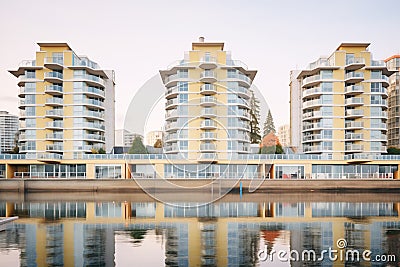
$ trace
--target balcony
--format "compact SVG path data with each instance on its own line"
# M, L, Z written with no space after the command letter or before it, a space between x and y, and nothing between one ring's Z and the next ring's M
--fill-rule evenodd
M375 124L371 124L370 127L370 128L374 129L383 130L387 130L387 124L385 123L373 123Z
M46 151L52 151L63 152L63 145L46 145Z
M96 97L100 97L104 98L105 96L105 91L95 87L88 86L84 86L81 91L86 95L89 96Z
M245 111L239 110L240 111L236 114L240 119L244 120L249 121L251 120L251 116L250 113Z
M309 76L309 77L303 79L302 85L303 87L307 87L314 86L318 84L322 81L322 76L318 74L318 75Z
M387 107L387 100L383 99L381 100L371 100L371 105L375 105Z
M46 124L46 128L49 129L63 129L64 125L63 127L63 122L61 121L51 121L53 122L49 122Z
M59 85L49 85L45 86L45 93L53 95L62 95L63 93L63 87Z
M176 130L180 128L177 123L178 122L170 122L172 123L167 123L165 126L165 131Z
M362 152L363 150L363 145L355 144L349 144L345 145L345 151L348 152Z
M215 109L211 108L205 108L201 110L201 117L206 118L216 117L217 116L216 111Z
M48 82L55 83L62 83L63 81L63 74L59 72L46 72L44 75L44 80Z
M321 134L310 134L312 135L307 135L303 136L303 140L304 144L306 142L316 142L318 139L318 141L322 141L322 139L323 139Z
M206 56L200 59L200 63L199 67L203 69L213 69L217 67L218 66L217 62L217 58L216 57Z
M352 85L350 86L346 86L345 89L345 94L348 95L355 95L364 93L364 87L361 85Z
M217 127L216 123L214 121L208 120L206 120L202 122L200 128L203 129L216 129Z
M352 98L345 99L345 106L360 106L364 105L364 101L363 98L352 97Z
M200 75L200 81L206 83L213 83L217 81L217 77L215 72L213 71L205 70L207 71L203 71Z
M356 83L360 82L364 80L364 73L362 72L348 72L350 73L346 73L345 78L345 82L350 83Z
M322 88L318 87L314 88L312 88L304 90L302 95L304 96L302 96L303 98L310 97L314 97L319 96L323 94Z
M169 88L165 93L165 97L166 99L175 98L178 96L179 92L179 88L177 87L171 87L173 88Z
M86 123L81 124L81 128L92 130L92 129L102 131L106 130L105 129L105 125L101 124L101 123L85 122ZM79 128L79 127L77 124L75 127Z
M52 97L54 98L47 98L45 104L45 105L52 106L63 106L63 98L58 98Z
M365 65L365 59L361 57L354 57L352 58L348 58L346 61L345 70L357 70L363 68Z
M178 104L178 99L176 98L172 99L167 100L166 105L165 103L165 107L167 110L170 109L175 108Z
M217 93L217 89L215 85L211 84L203 84L200 88L200 93L204 95L210 95L215 94Z
M216 152L216 145L212 143L203 143L201 144L200 145L200 151L203 152Z
M371 80L374 80L374 82L379 82L381 83L383 87L388 87L390 83L389 82L389 78L387 76L383 75L378 75L380 76L373 75L372 77L371 75Z
M106 87L105 86L105 82L101 77L89 74L85 74L81 75L74 75L74 78L72 78L76 81L83 81L90 86Z
M303 106L302 109L313 108L322 106L322 100L320 99L313 99L315 100L311 100L303 102Z
M53 133L51 134L46 134L46 139L49 140L57 140L62 141L64 137L63 134L64 133Z
M249 88L251 86L252 80L247 76L241 73L228 73L227 79L232 79L238 82L240 86L242 86L246 88Z
M35 94L36 92L36 88L27 88L23 86L21 86L19 90L18 98L19 96L20 98L25 96L27 94Z
M349 133L345 134L345 137L346 141L359 141L363 140L363 134L361 133Z
M250 139L248 134L238 134L234 136L228 136L228 138L232 139L236 139L241 141L250 142Z
M84 134L83 136L83 140L94 141L100 142L104 143L105 141L105 136L97 134Z
M353 109L348 109L347 111L346 109L345 117L348 118L359 118L364 116L364 112L363 110Z
M217 138L217 133L211 132L203 132L202 134L201 132L200 138L206 140L216 140Z
M202 162L216 162L218 159L217 153L200 153L200 157L197 160L197 161Z
M27 75L21 75L19 76L18 85L19 86L21 87L25 85L26 82L35 82L37 81L36 76L37 75L31 74Z
M177 111L176 109L171 109L166 111L166 117L165 115L166 120L170 120L174 119L175 121L179 116L180 118L180 116Z
M383 98L387 98L388 96L388 92L387 88L383 87L379 88L371 88L371 93L376 94L382 95Z
M363 129L364 127L364 126L363 122L357 122L353 121L351 122L345 122L345 128L348 129Z
M175 144L169 146L165 146L163 149L165 150L163 151L167 153L170 152L178 152L180 151L179 147Z
M305 153L318 153L323 151L324 150L322 146L321 145L318 145L314 146L304 146L304 149L303 149Z
M87 110L86 109L83 113L84 116L87 117L98 119L104 120L104 113L102 112Z
M238 128L242 130L250 131L250 125L247 123L239 123L233 128Z
M165 142L176 142L179 137L177 133L174 133L166 135L165 140Z
M241 68L245 70L248 70L248 66L243 62L239 60L231 60L227 59L226 62L226 66L238 68Z
M322 124L319 122L315 122L317 123L304 123L303 127L303 131L310 131L319 130L323 128Z
M176 86L178 81L188 81L188 77L189 78L187 73L179 73L171 75L170 75L165 78L164 83L166 87L169 87Z
M215 97L211 96L203 96L200 100L200 105L203 106L215 106L217 103L217 99Z
M388 118L388 116L387 112L383 111L375 113L371 113L370 116L370 117L374 117L375 119L375 117L382 118Z
M310 120L320 118L322 118L322 114L321 111L313 111L311 112L303 113L303 120Z
M46 116L44 117L53 118L62 118L63 116L63 110L61 109L55 109L51 110L47 110L46 112Z
M82 103L83 105L88 106L94 108L104 108L104 102L97 99L84 98L83 102Z
M64 62L63 57L45 57L44 62L44 66L49 69L54 70L62 70L63 68Z

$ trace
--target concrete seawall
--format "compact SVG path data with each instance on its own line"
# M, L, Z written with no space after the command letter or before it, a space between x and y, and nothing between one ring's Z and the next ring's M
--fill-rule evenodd
M103 179L99 180L93 179L20 179L15 178L0 180L0 191L7 192L22 192L26 193L33 192L131 192L144 191L153 193L170 192L184 193L199 192L213 192L223 194L229 191L239 192L240 182L242 183L243 193L249 192L249 186L259 192L285 191L290 192L322 191L343 192L400 192L400 180L378 179L335 179L313 180L252 180L221 179L217 180L201 179L190 180L176 179Z

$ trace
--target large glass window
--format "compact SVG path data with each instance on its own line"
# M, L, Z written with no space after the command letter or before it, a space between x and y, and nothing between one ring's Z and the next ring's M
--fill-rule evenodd
M303 179L305 178L304 173L304 166L298 165L292 166L276 165L275 168L275 178L278 179Z
M333 71L331 70L321 70L321 78L324 79L332 79L333 77Z
M35 108L36 107L27 107L26 106L25 111L26 116L34 116L36 115Z
M121 165L96 165L95 167L95 171L96 179L107 178L117 179L118 178L122 178L122 169Z
M26 127L36 127L36 119L32 118L27 118L29 119L25 119L26 125Z
M25 83L24 88L25 86L25 92L36 92L36 83Z
M376 70L372 70L371 73L371 79L381 79L382 77L382 71Z
M36 74L35 70L26 70L25 72L26 78L30 79L34 79L36 78Z
M188 94L179 94L179 103L187 103L188 101Z
M188 78L188 70L186 69L180 69L182 70L178 70L178 72L177 72L179 77L182 78Z
M188 82L178 82L178 90L181 92L187 92L188 90Z
M134 164L130 166L131 175L134 177L149 178L156 178L156 172L154 166L150 164ZM167 179L168 178L171 176L166 176L167 172L165 172L164 175ZM167 164L164 165L167 166L171 167L171 165Z
M35 104L36 102L36 95L26 95L25 98L25 104Z

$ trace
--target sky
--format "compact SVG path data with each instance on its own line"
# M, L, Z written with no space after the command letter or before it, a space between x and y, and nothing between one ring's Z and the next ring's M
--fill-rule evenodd
M36 0L34 1L0 1L0 36L1 40L0 59L0 109L18 114L17 79L7 72L16 68L22 60L33 59L39 48L36 43L41 42L67 42L78 55L86 55L105 69L114 69L116 74L116 129L123 128L126 111L136 92L161 69L165 69L171 62L183 58L184 52L191 49L191 43L197 41L199 36L204 36L207 42L225 42L225 50L232 52L232 58L242 60L252 69L258 70L254 83L263 94L271 110L276 126L289 123L289 70L303 68L323 55L329 55L343 42L371 42L369 50L373 53L374 59L379 60L400 53L400 37L398 33L400 1L376 1L358 0L316 1L312 0L296 1L240 1L236 0L204 1L173 0L165 1L81 1L54 1ZM160 123L154 118L147 130L159 129Z

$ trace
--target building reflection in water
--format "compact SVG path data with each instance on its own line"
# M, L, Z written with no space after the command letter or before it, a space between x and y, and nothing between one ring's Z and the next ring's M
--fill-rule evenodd
M373 255L384 254L393 254L400 260L400 222L397 203L348 203L342 202L292 203L221 202L197 206L192 203L177 203L171 206L156 202L133 203L125 202L67 202L15 203L1 202L0 207L0 217L17 216L21 217L13 224L9 225L6 231L0 233L0 251L13 249L19 251L14 262L19 262L21 266L114 266L119 261L123 262L140 260L145 263L147 259L153 257L151 251L160 251L164 256L161 263L170 266L254 266L260 264L256 254L267 245L267 254L280 249L300 251L314 249L317 254L330 247L337 248L336 239L345 238L349 248L361 251L367 249L371 250ZM332 263L326 254L322 262L290 262L291 266L357 266L359 263ZM128 243L128 251L116 251L117 236L123 237ZM148 239L155 236L155 242L148 248ZM138 248L147 249L148 253L135 253Z

